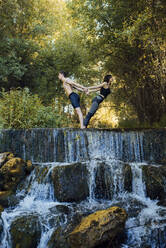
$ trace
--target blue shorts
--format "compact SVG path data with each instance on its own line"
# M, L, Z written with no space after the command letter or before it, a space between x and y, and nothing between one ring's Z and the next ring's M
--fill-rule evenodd
M69 98L74 109L75 108L80 107L80 99L79 95L74 92L72 92L69 96Z

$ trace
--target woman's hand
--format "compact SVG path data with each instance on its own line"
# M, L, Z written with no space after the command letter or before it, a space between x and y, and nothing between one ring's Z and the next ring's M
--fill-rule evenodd
M84 91L87 95L89 94L89 90L88 87L86 87L85 86Z

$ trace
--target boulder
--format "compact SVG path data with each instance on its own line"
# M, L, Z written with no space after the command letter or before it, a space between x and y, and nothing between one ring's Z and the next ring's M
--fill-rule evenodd
M63 202L79 202L86 199L89 195L88 180L88 171L85 163L74 163L69 165L59 166L55 167L52 172L52 177L54 188L55 196L58 201Z
M2 167L4 163L5 163L9 160L14 157L13 153L9 152L3 152L5 153L0 153L0 169Z
M58 225L58 226L54 231L52 234L50 239L48 243L48 248L70 248L69 243L68 245L67 239L69 234L80 222L83 216L85 216L83 212L77 212L77 211L73 214L75 215L66 216L67 220L67 222L65 222L62 224Z
M153 200L159 200L159 205L166 205L166 190L165 186L166 178L166 166L164 165L160 166L144 165L142 169L143 171L143 181L145 182L146 190L147 197L148 197Z
M37 216L33 215L29 215L25 216L22 216L14 220L10 227L11 239L12 247L20 247L28 248L37 247L41 237L41 230L40 223Z
M15 193L15 189L16 190L19 183L32 171L33 167L31 161L27 161L27 162L20 158L14 156L12 153L6 152L7 153L2 153L0 157L1 157L0 177L0 204L4 207L8 207L8 201L10 196L10 200L14 201L13 200L11 197L12 194Z
M11 195L12 195L12 191L0 191L0 204L4 207L8 207L8 200Z
M102 248L102 244L106 244L107 241L109 243L109 247L113 247L111 245L116 237L116 236L121 235L124 229L125 222L127 218L127 215L124 209L114 206L116 207L112 207L105 210L100 210L83 218L81 222L69 235L68 239L69 247L74 248L92 248L96 247L100 245Z
M124 164L124 173L123 171L124 175L124 190L128 192L132 192L132 173L131 166L128 164Z
M0 205L0 215L1 213L2 211L3 213L4 208Z
M32 167L29 162L27 164L23 159L19 158L15 157L16 158L12 158L5 163L0 169L0 175L1 179L0 188L2 190L15 190L16 187L19 182L31 171Z
M119 163L112 166L112 167L106 163L102 162L98 163L95 173L95 189L94 191L96 200L97 199L112 199L114 194L120 192L121 188L122 188L126 191L131 192L132 190L132 174L130 165L122 163L119 162ZM118 180L115 183L114 177L115 179L115 172ZM117 170L119 166L121 169Z

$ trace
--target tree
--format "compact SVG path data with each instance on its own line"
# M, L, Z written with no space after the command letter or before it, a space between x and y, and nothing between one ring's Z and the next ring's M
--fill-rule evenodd
M65 70L70 72L70 75L77 77L84 83L87 74L91 71L91 66L89 62L88 55L86 48L82 42L83 37L81 33L73 28L73 24L66 7L65 1L55 0L35 0L25 1L16 0L14 1L9 0L0 2L0 16L1 20L0 29L1 33L0 38L0 85L7 90L13 87L28 87L31 91L40 95L45 103L48 103L53 96L59 96L59 93L63 93L57 77L59 70Z
M93 56L96 63L102 60L103 71L110 71L117 77L118 87L116 87L115 96L116 103L119 101L131 106L137 114L140 123L147 122L151 124L160 120L163 115L166 114L165 102L166 98L165 90L166 86L165 71L165 42L166 26L164 25L166 17L166 4L165 0L159 1L150 0L146 1L140 0L135 2L134 0L107 0L103 1L99 0L93 1L87 0L79 1L69 1L69 7L74 18L76 18L77 25L81 27L87 38L86 42Z

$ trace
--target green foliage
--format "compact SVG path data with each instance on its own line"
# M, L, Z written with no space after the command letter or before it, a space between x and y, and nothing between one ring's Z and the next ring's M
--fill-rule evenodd
M0 87L3 87L7 91L14 87L28 87L33 93L37 93L45 104L49 104L52 98L64 93L57 77L59 71L64 70L77 77L83 83L89 81L86 74L93 73L92 66L89 62L89 57L87 48L84 46L83 35L80 31L73 28L72 21L65 6L65 1L57 0L31 0L29 1L11 0L0 1L0 56Z
M112 86L112 94L111 101L114 101L115 109L120 119L123 119L121 115L127 119L131 112L139 121L139 125L157 125L157 123L164 123L163 119L166 114L166 80L165 76L166 60L165 56L166 50L166 4L166 0L140 0L136 1L132 0L97 0L93 1L89 0L66 0L2 0L0 3L0 87L5 89L7 92L12 88L23 87L28 87L30 91L39 96L42 101L40 108L41 112L35 111L38 115L38 122L40 113L48 126L59 126L58 122L54 123L54 119L50 113L52 106L52 99L56 97L56 105L59 106L57 111L53 108L52 113L60 111L63 118L58 117L57 120L61 120L62 125L71 125L67 120L67 116L72 119L74 117L64 111L67 99L64 95L64 91L57 77L59 70L66 70L80 83L86 85L90 85L102 80L104 73L111 72L116 78L116 84ZM90 98L83 95L81 97L84 109L85 103L89 106ZM40 120L40 123L34 125L45 126L44 121ZM121 110L117 109L121 106Z
M161 116L165 113L166 93L165 65L166 63L165 55L166 33L166 26L164 24L166 20L166 3L164 0L160 1L155 1L151 0L147 1L121 0L90 1L88 0L78 1L70 0L69 5L74 18L76 18L78 25L81 25L82 29L85 33L85 37L87 37L87 44L90 50L94 55L94 62L102 61L103 71L109 71L116 76L118 83L114 94L120 96L119 100L131 106L135 111L138 117L140 123L149 123L160 122Z
M56 104L50 104L50 106L45 107L42 103L40 99L37 95L32 95L27 87L23 89L14 89L9 92L2 91L1 95L0 104L0 124L1 128L7 128L22 129L26 128L45 127L58 127L63 126L66 122L67 117L65 113L62 115L59 114L60 109L58 108Z
M141 127L140 122L139 124L138 120L134 119L123 119L125 120L120 120L118 126L118 128L137 128ZM142 125L143 128L148 127L144 125L143 127Z
M5 38L1 40L0 47L0 79L1 87L3 87L8 90L12 87L19 87L17 86L23 87L24 85L22 81L22 79L26 77L26 73L29 74L29 71L31 67L31 63L33 62L33 54L37 51L38 51L37 45L36 45L31 41L27 41L23 39L13 38Z

